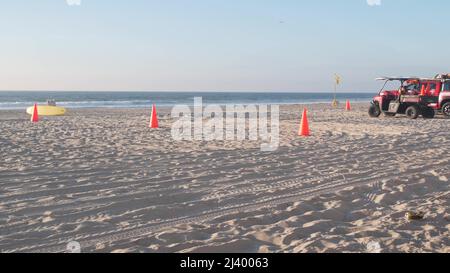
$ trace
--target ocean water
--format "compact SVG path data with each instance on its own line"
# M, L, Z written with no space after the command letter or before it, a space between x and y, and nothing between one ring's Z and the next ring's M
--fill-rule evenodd
M24 92L20 91L0 91L0 109L23 109L37 103L45 103L49 99L56 99L57 105L69 108L144 108L149 106L154 103L160 106L187 105L192 105L194 101L194 97L203 97L203 104L215 104L219 105L234 104L296 104L319 103L327 103L332 101L333 97L333 93L261 93L253 92L249 93L223 92L65 92L61 91L43 92L30 91ZM355 102L366 102L370 101L374 94L366 93L338 93L337 98L341 101L349 100Z

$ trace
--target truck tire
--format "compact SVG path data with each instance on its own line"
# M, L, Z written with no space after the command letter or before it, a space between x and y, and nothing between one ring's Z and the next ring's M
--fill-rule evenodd
M381 114L381 111L377 104L372 104L370 107L368 112L370 117L374 118L378 118Z
M434 109L427 107L423 109L422 110L422 117L425 119L433 119L435 117L435 113L436 114Z
M442 108L442 112L445 117L450 118L450 102L448 102L444 104Z
M405 112L405 113L408 118L413 119L413 120L418 118L420 114L420 109L417 105L413 105L413 106L408 107Z

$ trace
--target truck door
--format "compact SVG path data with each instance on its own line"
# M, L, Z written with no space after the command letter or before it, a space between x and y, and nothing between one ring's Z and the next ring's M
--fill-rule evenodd
M434 82L436 83L432 83L430 89L429 95L433 97L439 97L441 90L441 82Z
M428 103L430 107L437 107L437 104L439 100L439 96L441 88L441 82L434 81L430 81L428 82L423 82L423 84L421 92L422 98L422 102Z
M450 95L448 95L450 92L450 81L445 81L442 85L442 92L440 96L438 108L440 108L444 106L444 104L450 100Z

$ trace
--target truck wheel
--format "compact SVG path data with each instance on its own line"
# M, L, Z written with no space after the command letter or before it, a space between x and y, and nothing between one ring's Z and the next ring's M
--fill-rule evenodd
M425 119L433 119L435 116L435 110L431 108L427 107L422 110L422 117Z
M414 120L415 119L417 119L420 114L420 110L418 106L414 105L407 108L405 113L407 117Z
M450 102L447 102L447 104L446 102L442 108L442 111L445 117L450 118Z
M370 117L374 118L378 118L381 114L381 112L378 106L379 105L372 104L370 107L368 112Z

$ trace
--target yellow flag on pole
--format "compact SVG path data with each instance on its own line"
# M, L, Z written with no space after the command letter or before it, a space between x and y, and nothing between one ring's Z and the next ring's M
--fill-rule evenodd
M335 79L336 85L339 85L341 82L341 77L337 74L335 74Z

